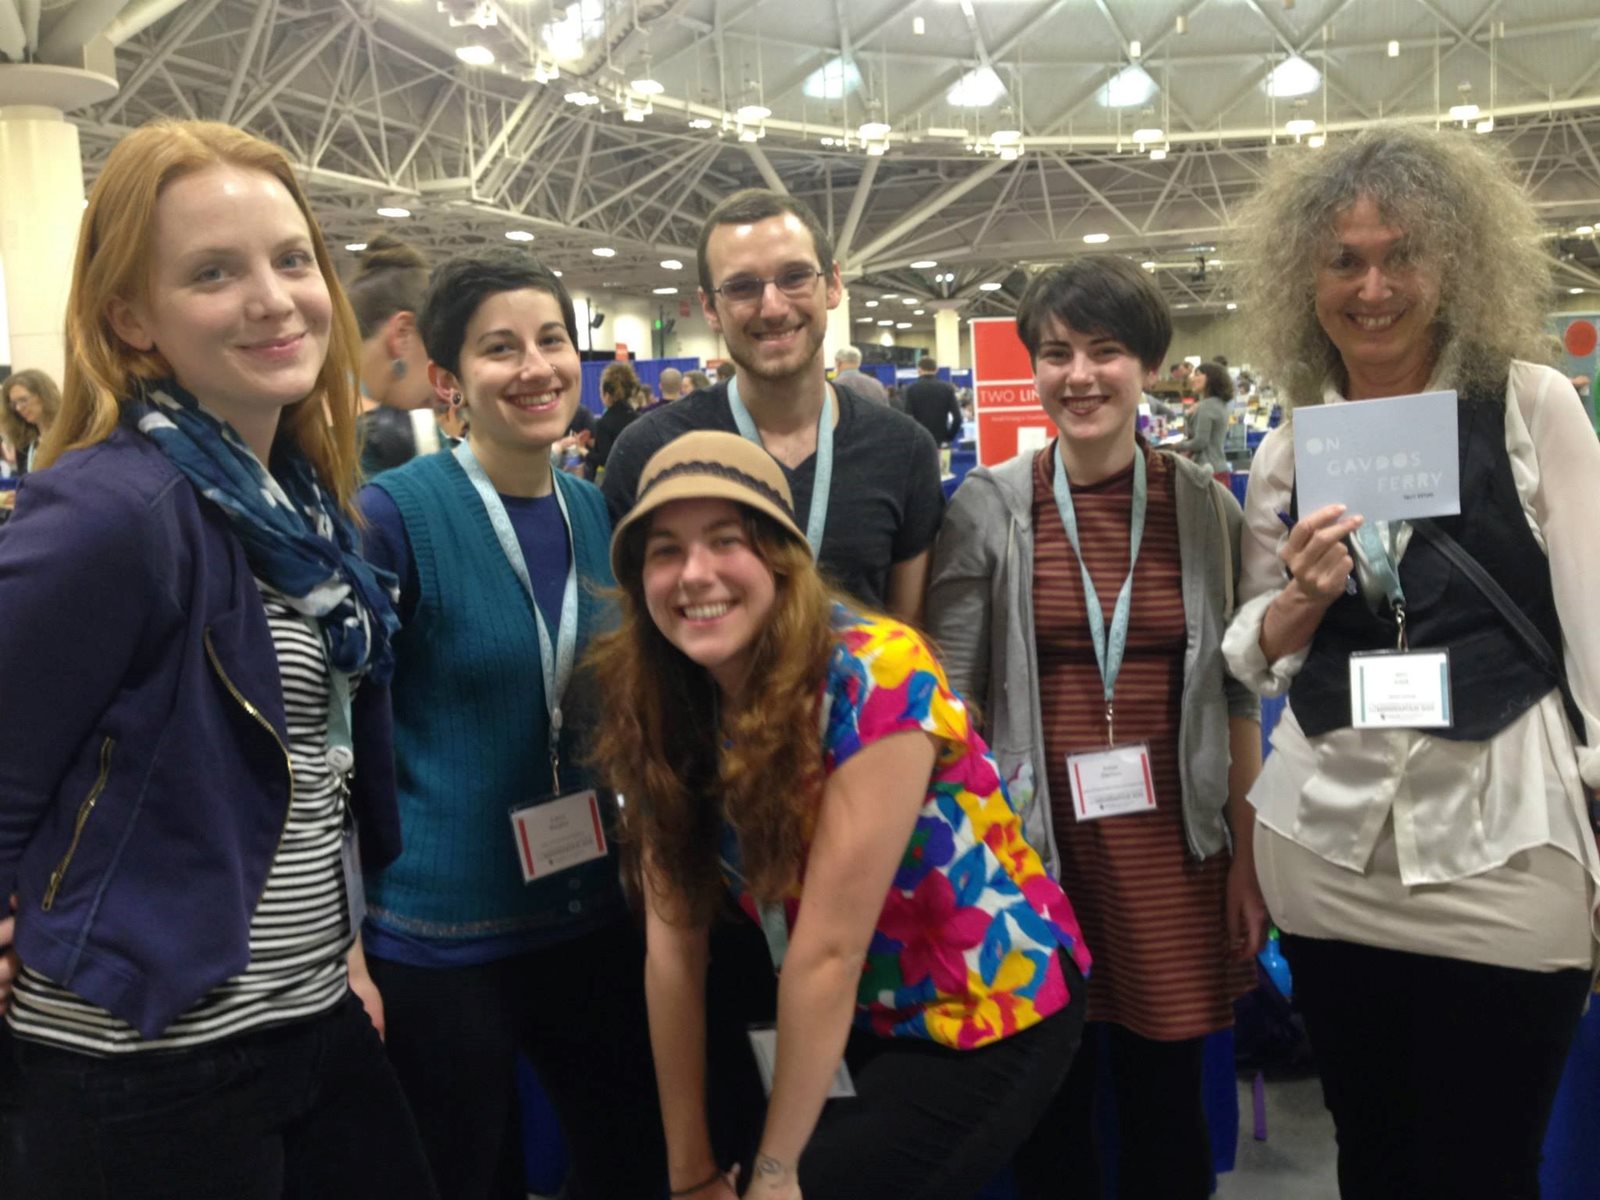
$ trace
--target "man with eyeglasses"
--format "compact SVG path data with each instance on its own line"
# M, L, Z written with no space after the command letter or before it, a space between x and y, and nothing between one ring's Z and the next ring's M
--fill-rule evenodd
M827 383L823 347L828 311L839 305L843 286L826 232L806 205L787 195L751 188L725 199L707 218L698 241L699 296L707 321L723 338L736 368L733 378L645 415L626 430L610 452L603 489L615 521L632 508L641 467L659 447L692 430L712 429L738 433L761 443L783 468L793 495L796 520L805 530L820 564L833 580L865 603L908 620L919 620L930 551L943 512L937 450L928 432L904 415L860 395L845 382ZM824 492L815 486L819 478L830 481Z

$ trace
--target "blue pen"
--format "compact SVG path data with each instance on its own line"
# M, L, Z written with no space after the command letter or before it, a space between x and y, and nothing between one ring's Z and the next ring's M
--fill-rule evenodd
M1288 531L1292 531L1294 527L1295 523L1286 512L1279 511L1274 514Z

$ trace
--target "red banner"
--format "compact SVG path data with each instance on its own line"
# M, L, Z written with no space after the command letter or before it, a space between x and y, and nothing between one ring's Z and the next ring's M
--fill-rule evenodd
M1054 434L1054 425L1043 411L1034 385L1032 364L1012 318L976 318L969 321L972 333L975 419L977 428L977 457L979 464L996 465L1016 455L1020 449L1037 448Z

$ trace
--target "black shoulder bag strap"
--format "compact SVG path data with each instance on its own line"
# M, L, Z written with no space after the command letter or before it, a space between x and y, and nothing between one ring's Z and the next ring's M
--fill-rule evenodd
M1582 745L1586 735L1585 724L1570 687L1562 658L1528 617L1519 609L1497 581L1445 530L1430 520L1420 519L1412 522L1413 529L1423 536L1478 588L1532 652L1538 662L1555 676L1561 694L1564 710L1573 730L1575 741ZM1600 839L1600 804L1593 790L1584 785L1590 822L1596 837Z

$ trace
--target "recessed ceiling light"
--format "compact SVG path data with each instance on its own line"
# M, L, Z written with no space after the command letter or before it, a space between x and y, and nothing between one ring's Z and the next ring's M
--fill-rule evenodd
M1236 310L1238 306L1236 302L1228 302L1225 306L1227 310L1231 311Z
M377 216L392 219L403 219L408 218L412 215L409 209L399 206L381 206L376 209Z
M457 58L464 63L471 66L484 67L492 65L495 61L495 55L489 47L475 44L460 46L455 51Z
M669 270L682 270L683 264L680 260L672 259L665 259L660 262L660 267Z
M891 300L900 298L900 293L881 293L879 297L880 300Z
M1390 40L1387 44L1387 56L1391 58L1395 58L1399 57L1401 48L1399 40Z
M855 323L860 324L867 324L869 325L874 324L874 319L870 317L862 317L857 319Z
M906 297L902 299L902 303L908 306L913 306L919 304L920 300L914 297Z
M926 316L926 310L921 308L915 309L913 315L918 316Z
M593 247L592 254L598 257L609 258L616 256L616 250L609 247Z
M913 327L913 322L895 322L895 327L899 329L909 329Z
M978 285L980 291L991 292L1001 290L1004 285L1000 282L991 281L982 283Z
M1152 260L1146 260L1141 263L1141 265L1144 270L1153 272L1156 268L1156 262Z
M659 287L652 289L652 294L664 296L669 295L677 295L679 290L677 287L667 286L665 287Z
M1582 294L1586 290L1581 287L1571 287L1569 290L1569 294L1575 295Z
M558 269L553 269L552 274L557 277L562 277L564 273Z
M938 265L937 260L925 260L916 261L909 264L911 269L930 269Z
M367 243L363 242L353 242L345 245L345 250L354 253L358 253L367 250Z
M891 327L896 323L890 319L886 319L877 321L877 325L881 327Z
M1306 145L1310 148L1322 148L1326 143L1326 137L1322 134L1314 134L1306 138Z
M1091 233L1082 236L1083 242L1087 244L1102 244L1108 242L1110 235L1105 233Z
M513 229L505 232L504 236L507 240L525 243L535 240L535 234L529 231L520 229Z
M877 300L868 300L864 302L864 307L869 308L874 308L878 307L880 302Z

